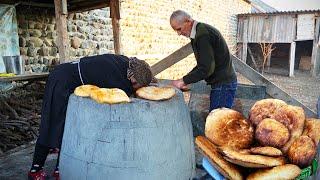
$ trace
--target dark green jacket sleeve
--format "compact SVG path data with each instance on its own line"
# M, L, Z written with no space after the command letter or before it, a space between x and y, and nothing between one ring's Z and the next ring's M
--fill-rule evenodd
M196 48L194 49L195 57L196 55L197 64L195 68L193 70L183 77L183 80L185 84L189 84L197 82L206 78L211 75L214 71L215 67L215 63L214 54L213 48L209 40L209 35L205 34L198 38L195 43Z

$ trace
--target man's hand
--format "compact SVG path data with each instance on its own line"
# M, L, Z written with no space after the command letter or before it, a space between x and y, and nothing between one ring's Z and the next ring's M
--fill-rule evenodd
M184 83L183 79L179 79L177 80L173 80L171 84L177 88L182 89L182 90L186 88L188 86Z

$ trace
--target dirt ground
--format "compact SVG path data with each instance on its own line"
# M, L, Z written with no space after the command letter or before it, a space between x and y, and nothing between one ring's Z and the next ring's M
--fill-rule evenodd
M316 77L312 77L309 72L300 70L295 70L295 76L293 77L282 75L273 74L265 73L264 76L276 85L285 91L290 95L311 109L315 112L317 111L316 106L318 98L320 95L320 76ZM238 79L240 83L248 84L252 83L238 73Z

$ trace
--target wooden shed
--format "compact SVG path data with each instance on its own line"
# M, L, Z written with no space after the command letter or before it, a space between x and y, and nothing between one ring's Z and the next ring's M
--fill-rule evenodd
M261 13L239 14L238 17L238 25L237 42L239 49L239 57L249 64L257 65L256 61L259 61L259 50L260 52L260 62L261 60L261 50L259 44L272 44L274 49L268 58L267 67L275 68L279 68L287 72L288 76L294 76L294 69L300 69L308 71L314 76L318 75L320 71L320 45L319 34L320 28L320 10L306 10L304 11L289 11L283 12Z

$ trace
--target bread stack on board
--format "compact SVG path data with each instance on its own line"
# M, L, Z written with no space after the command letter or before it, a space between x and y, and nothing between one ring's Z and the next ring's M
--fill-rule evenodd
M276 99L263 99L255 103L250 111L248 120L242 114L234 110L226 108L222 108L211 111L206 120L205 131L205 136L197 136L196 143L199 147L200 151L206 156L214 167L223 175L229 179L293 179L300 175L302 168L309 166L315 157L320 137L320 120L314 119L306 119L303 108L286 104L284 101Z

